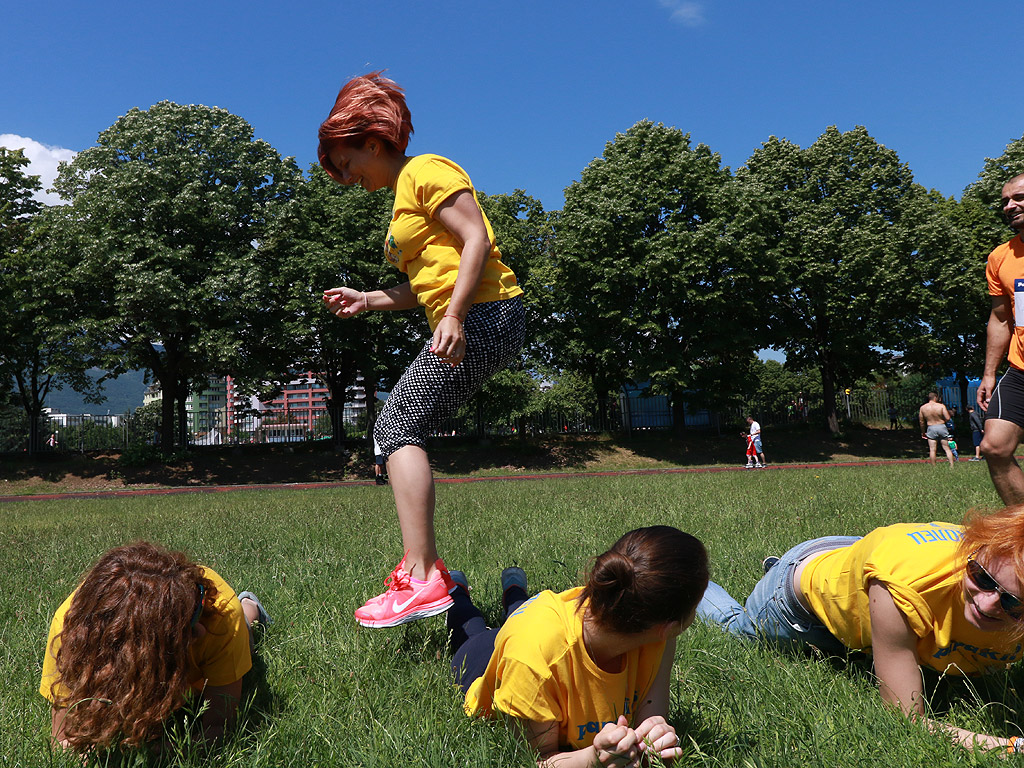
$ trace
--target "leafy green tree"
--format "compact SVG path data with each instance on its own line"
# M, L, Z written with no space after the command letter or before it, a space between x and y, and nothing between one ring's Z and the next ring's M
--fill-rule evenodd
M1002 188L1012 177L1024 173L1024 136L1010 142L998 158L987 158L977 180L967 187L963 197L978 202L989 211L988 229L983 235L984 240L993 241L993 247L1001 241L1009 239L1002 214L1000 201Z
M191 385L217 374L245 375L266 362L260 354L280 332L272 309L280 291L259 245L281 204L290 199L302 176L291 159L284 159L266 142L255 139L247 122L223 109L163 101L146 110L132 109L99 135L97 145L82 152L61 169L54 187L69 201L77 252L76 280L92 286L88 294L76 297L84 330L98 354L98 364L114 375L131 369L148 368L163 391L161 435L165 451L174 445L174 405L178 405L179 429L183 428L184 403Z
M887 350L897 349L903 340L919 333L920 282L914 268L917 251L911 224L923 191L913 183L911 172L894 152L877 143L862 126L844 133L831 126L806 150L786 140L772 137L759 148L736 174L746 196L759 202L760 215L744 222L752 242L760 240L762 272L772 278L775 294L766 308L771 317L770 345L785 351L788 363L796 367L812 366L820 370L826 419L829 430L838 431L836 387L839 381L849 381L891 364Z
M525 437L523 426L526 417L541 410L540 391L540 382L528 371L521 368L509 367L498 372L484 383L480 391L460 408L457 418L473 419L479 417L483 422L495 424L505 424L516 426L519 437Z
M986 339L986 322L990 306L985 275L985 261L992 242L989 236L991 214L978 201L966 198L960 202L933 192L919 199L914 230L917 248L917 257L914 267L921 290L916 298L921 320L917 333L910 333L894 348L903 353L903 365L925 374L933 380L955 373L960 389L960 406L962 413L967 405L968 380L970 376L980 376L983 370Z
M80 319L71 310L73 303L66 300L69 293L88 288L69 284L68 265L73 254L58 233L65 223L64 211L55 207L36 214L26 226L28 233L21 244L12 251L0 253L0 273L3 277L5 300L11 306L3 319L5 344L4 369L13 377L18 400L28 419L29 429L28 451L32 454L43 445L40 430L42 411L49 393L66 385L85 395L87 402L101 402L102 396L98 384L86 375L91 359L81 341Z
M524 291L524 302L526 309L526 341L524 347L524 364L533 368L544 353L538 347L541 331L550 314L550 307L545 301L546 295L543 286L554 238L552 217L536 199L517 189L511 194L478 195L482 207L492 225L504 261L516 274L517 281Z
M744 380L747 391L745 399L745 409L760 417L770 417L779 420L789 414L788 407L794 402L820 403L822 389L819 372L815 369L794 369L789 365L776 360L760 360L753 357Z
M394 195L387 189L369 193L358 187L342 186L331 180L318 164L311 167L308 179L273 228L265 251L275 264L278 294L275 300L283 314L280 335L290 366L281 370L310 371L328 387L332 410L340 415L347 389L355 385L361 372L367 389L367 404L374 404L373 392L376 387L390 388L427 339L428 327L422 312L367 312L350 319L340 320L325 309L322 298L325 289L344 285L370 290L397 284L407 279L383 258L383 246ZM340 423L334 425L336 438L342 434Z
M674 409L682 409L684 399L720 404L738 390L733 368L753 352L759 314L757 307L759 269L751 251L727 227L730 219L746 210L717 154L704 145L691 146L690 137L677 129L643 120L608 144L602 157L595 159L566 191L565 206L556 223L556 246L549 274L539 289L548 292L553 310L543 340L559 367L579 372L590 379L599 398L630 382L649 382L653 392L671 395Z
M38 177L24 172L29 162L22 150L10 150L0 147L0 282L3 286L0 296L0 403L8 399L13 381L17 401L26 415L29 429L28 449L31 454L41 447L41 416L47 395L68 385L87 395L88 401L99 402L99 391L85 374L88 364L82 349L74 343L80 334L77 319L63 301L62 284L66 279L69 252L57 236L60 210L45 210L32 196L42 188Z
M11 390L11 383L16 367L13 360L15 335L10 323L20 310L15 290L7 289L18 276L8 261L24 241L31 218L42 206L34 199L33 194L41 189L39 176L26 173L29 161L22 150L0 147L0 255L5 261L0 267L0 281L6 288L0 292L0 405L8 400Z

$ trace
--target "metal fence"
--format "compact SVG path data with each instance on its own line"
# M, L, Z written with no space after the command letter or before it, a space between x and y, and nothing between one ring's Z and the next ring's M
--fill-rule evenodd
M550 408L518 418L496 418L488 415L482 402L461 417L446 420L435 432L434 437L616 433L670 430L675 427L673 410L666 396L622 395L604 400L590 410ZM341 425L337 436L341 439L360 439L366 436L366 416L348 410L332 412L325 408L295 408L277 411L247 412L228 420L224 410L186 417L188 445L203 446L310 442L335 439L335 424ZM147 424L131 415L58 415L40 417L36 453L118 451L132 445L158 444L159 437L151 421ZM892 407L902 425L916 424L919 397L895 395L883 390L837 395L837 408L842 418L876 427L889 426ZM744 407L718 412L687 407L683 408L684 429L717 431L743 426ZM29 452L28 419L22 414L0 414L0 453L16 454ZM763 426L796 421L820 421L824 415L821 401L766 412L753 406L749 410ZM959 403L959 390L947 386L941 393L947 404Z

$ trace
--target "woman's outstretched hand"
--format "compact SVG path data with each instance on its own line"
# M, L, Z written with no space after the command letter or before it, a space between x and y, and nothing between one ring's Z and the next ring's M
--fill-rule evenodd
M329 312L341 318L350 318L369 308L366 293L345 286L325 290L323 296L324 303Z

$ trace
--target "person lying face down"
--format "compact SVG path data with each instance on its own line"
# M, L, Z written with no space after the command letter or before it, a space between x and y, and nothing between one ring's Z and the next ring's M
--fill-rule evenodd
M720 586L712 581L696 611L701 620L717 623L735 635L763 640L787 649L812 648L841 656L851 650L871 653L882 699L912 718L923 718L930 728L950 734L963 746L1024 751L1024 739L984 735L926 719L921 666L946 674L968 676L1003 669L1021 658L1024 627L1020 598L1024 590L1024 507L1009 507L992 514L968 513L963 525L939 522L892 525L875 529L863 537L833 536L800 543L781 557L765 559L765 574L742 607Z
M682 754L675 729L667 721L670 673L675 651L675 638L692 623L696 606L708 582L708 558L701 541L670 526L657 526L630 531L594 561L584 585L559 593L544 591L528 599L525 572L513 567L502 573L504 624L500 629L488 629L481 614L471 602L462 572L453 572L457 585L447 618L454 651L452 666L457 681L465 693L464 709L468 715L507 716L519 725L544 766L634 765L649 752L668 760Z
M170 551L149 542L141 541L111 549L101 557L55 613L49 630L39 691L52 705L52 739L62 746L84 752L121 747L138 748L157 744L166 718L183 704L191 691L210 702L201 717L205 737L218 738L234 718L241 695L243 675L252 667L251 626L256 619L267 625L271 621L255 596L244 591L240 598L215 571L190 561L183 553Z

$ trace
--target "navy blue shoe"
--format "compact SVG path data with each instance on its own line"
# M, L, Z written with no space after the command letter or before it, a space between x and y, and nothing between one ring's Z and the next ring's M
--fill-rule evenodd
M449 577L455 586L462 587L462 588L468 596L469 590L468 580L465 573L460 570L450 570L448 573ZM454 587L448 592L450 593L454 591Z
M780 558L775 556L770 556L763 559L762 564L763 571L766 575L780 560Z

